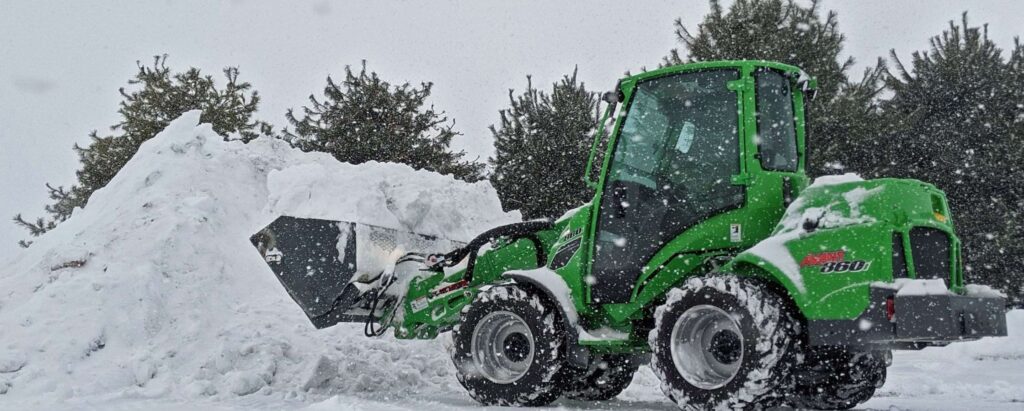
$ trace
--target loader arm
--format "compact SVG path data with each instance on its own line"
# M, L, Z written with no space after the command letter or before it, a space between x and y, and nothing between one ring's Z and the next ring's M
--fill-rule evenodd
M429 262L423 273L410 281L396 326L396 337L430 339L456 325L461 311L483 287L508 280L502 277L507 271L530 269L544 266L547 262L548 251L556 236L556 229L562 225L546 220L537 220L497 227L482 234L463 247L446 254L434 256L434 263Z

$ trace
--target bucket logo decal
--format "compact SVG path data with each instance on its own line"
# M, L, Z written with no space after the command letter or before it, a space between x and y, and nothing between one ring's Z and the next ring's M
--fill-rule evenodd
M267 263L280 263L283 257L283 253L276 248L274 248L266 252L264 258Z

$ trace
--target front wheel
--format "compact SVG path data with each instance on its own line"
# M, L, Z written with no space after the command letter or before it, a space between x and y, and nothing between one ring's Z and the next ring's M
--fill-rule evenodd
M651 366L662 382L663 391L681 408L689 410L758 408L777 405L795 359L798 341L798 322L789 314L781 297L766 289L760 282L732 276L692 277L682 286L670 292L666 303L656 310L656 326L651 332L649 340L653 353Z
M513 285L491 287L480 291L475 298L463 311L459 324L452 331L453 342L450 353L456 368L457 378L475 400L485 405L539 406L548 404L558 398L561 393L556 377L564 362L564 332L561 318L556 309L543 298Z

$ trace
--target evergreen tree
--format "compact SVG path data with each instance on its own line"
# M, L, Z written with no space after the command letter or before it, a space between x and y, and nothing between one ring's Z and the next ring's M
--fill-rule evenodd
M677 40L686 48L686 58L674 49L664 60L664 64L671 65L695 61L748 59L777 61L798 66L818 79L819 88L816 100L807 107L809 142L809 173L813 175L832 174L839 170L856 170L860 166L856 162L868 150L859 148L865 144L864 137L874 135L877 113L874 101L880 90L881 72L879 68L869 69L860 82L850 82L846 73L853 63L853 59L840 57L845 36L839 31L837 13L829 11L823 19L819 13L819 0L813 0L806 7L793 1L773 0L736 0L726 12L718 0L710 0L711 10L693 33L678 19L675 24Z
M106 185L136 153L141 144L153 137L172 121L187 111L202 110L201 121L212 124L214 131L226 137L235 132L241 140L248 141L262 134L268 134L272 131L269 124L251 119L260 101L258 93L251 90L251 84L238 81L239 69L230 67L223 70L226 81L224 88L218 88L212 76L204 75L196 68L190 68L184 72L174 74L166 65L167 55L154 57L153 66L146 66L139 62L136 76L128 81L129 87L120 89L123 100L118 111L121 117L120 122L110 128L115 134L102 136L95 130L90 135L92 143L85 147L74 145L82 166L76 173L78 181L68 189L47 185L52 203L45 207L48 217L29 222L19 214L13 220L27 229L32 236L41 235L69 217L75 208L85 207L92 193ZM27 247L30 243L22 240L21 245Z
M1020 64L1021 52L1019 44L1008 62L1003 58L1002 52L987 36L987 27L969 27L965 12L961 27L950 21L950 29L931 39L930 51L913 52L909 66L905 64L892 52L895 70L887 73L886 83L893 93L891 99L882 103L890 133L880 141L881 153L888 155L888 161L880 162L879 174L916 178L933 183L947 193L954 216L957 233L964 245L967 280L993 285L1008 291L1020 302L1024 274L1018 269L1024 261L1024 244L1020 244L1024 172L1020 164L1024 154L1024 136L1021 132L1022 111Z
M376 72L367 72L365 60L359 73L355 73L346 65L344 80L339 84L328 77L322 101L310 95L311 106L302 108L303 116L300 120L291 109L285 114L295 131L285 130L286 138L303 151L317 151L329 153L340 161L355 164L371 161L404 163L416 168L447 174L466 181L476 181L483 178L483 164L464 160L465 153L451 151L449 147L454 137L458 135L444 113L425 106L432 89L432 83L422 83L418 88L406 83L394 86L380 79Z
M1013 139L1011 144L1016 151L1010 151L1007 158L1012 156L1013 160L1003 164L1009 169L1005 172L1013 175L1017 182L1016 188L1019 189L1023 186L1021 178L1024 177L1024 165L1019 160L1024 157L1024 47L1019 38L1015 38L1015 46L1009 61L1010 73L1010 84L1017 85L1010 89L1015 92L1013 99ZM1018 274L1015 280L1015 284L1010 285L1010 294L1015 296L1014 304L1019 308L1024 308L1024 274ZM1018 222L1021 217L1019 210L1024 209L1024 202L1018 194L1015 202L1010 203L1010 208L1015 212L1007 217L1009 221ZM1004 238L1013 239L1019 239L1024 238L1024 224L1016 223L1010 227L1009 234ZM1017 262L1019 265L1021 256L1024 252L1019 245L1011 248L1018 258Z
M575 69L572 75L567 75L554 84L550 95L533 87L531 78L527 75L527 89L516 97L513 90L509 91L510 107L500 111L500 125L490 127L495 140L495 156L489 160L495 170L490 179L506 210L519 209L527 219L546 217L556 217L588 200L593 193L583 182L584 170L592 141L592 135L599 120L599 102L595 93L587 91L584 84L578 81Z

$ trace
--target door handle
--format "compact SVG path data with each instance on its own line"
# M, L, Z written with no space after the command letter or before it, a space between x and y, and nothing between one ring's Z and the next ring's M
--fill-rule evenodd
M626 210L627 206L624 204L627 192L625 187L621 186L616 186L613 191L613 195L615 211L615 216L618 218L624 218L626 215Z
M747 174L738 174L730 176L730 181L732 185L750 185L753 179L751 175Z

